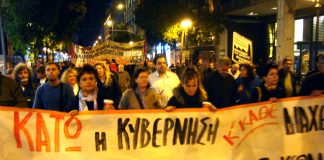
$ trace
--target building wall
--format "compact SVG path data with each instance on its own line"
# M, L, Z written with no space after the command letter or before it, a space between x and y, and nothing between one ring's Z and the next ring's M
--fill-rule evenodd
M139 0L124 0L126 1L125 5L126 3L125 18L125 24L127 29L131 32L138 33L140 29L139 28L135 23L135 12L137 5L137 4L141 3L140 2Z

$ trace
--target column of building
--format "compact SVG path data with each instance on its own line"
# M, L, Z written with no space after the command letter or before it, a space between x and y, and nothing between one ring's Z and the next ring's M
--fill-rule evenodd
M295 20L294 13L296 6L296 0L277 0L278 7L277 14L277 38L276 55L275 60L280 63L283 59L288 57L289 58L293 59L294 53L294 36Z

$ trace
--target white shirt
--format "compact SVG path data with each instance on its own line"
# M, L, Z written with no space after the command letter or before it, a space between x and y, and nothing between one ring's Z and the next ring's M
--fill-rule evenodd
M42 85L46 83L46 78L42 78L44 79L40 79L40 84Z
M157 94L161 94L161 106L164 107L167 105L168 101L173 95L173 89L179 85L180 83L180 81L178 77L175 73L168 71L166 71L166 73L163 77L159 75L157 71L156 71L152 73L151 73L148 78L149 78L149 83L150 83L152 88L156 91Z
M73 89L74 95L77 95L79 90L79 88L78 84L75 84L72 89Z
M238 69L234 75L231 71L231 67L230 69L229 67L228 72L231 76L233 76L234 79L237 79L239 77L240 73L240 72Z

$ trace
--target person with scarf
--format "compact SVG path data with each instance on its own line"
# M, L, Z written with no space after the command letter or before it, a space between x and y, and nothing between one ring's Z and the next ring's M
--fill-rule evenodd
M269 64L265 66L262 71L263 82L252 91L250 99L250 102L256 102L271 101L275 101L279 98L284 98L285 96L285 92L283 88L278 85L279 77L278 70L278 66L273 64Z
M77 79L80 89L77 95L76 96L76 108L73 108L68 111L73 111L78 110L78 111L99 110L103 110L104 108L104 99L108 98L102 95L104 94L99 94L102 92L97 86L97 82L99 78L98 74L95 68L88 64L85 64L78 74ZM77 114L73 114L71 115L75 115Z
M174 110L177 108L208 108L212 111L216 111L217 109L216 107L209 102L207 102L207 94L202 85L199 75L198 71L193 67L187 67L183 72L181 78L181 84L173 90L173 95L168 102L167 107L164 109L169 112Z

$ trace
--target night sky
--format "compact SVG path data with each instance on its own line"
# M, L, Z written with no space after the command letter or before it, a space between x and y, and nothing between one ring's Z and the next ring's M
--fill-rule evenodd
M107 18L106 11L110 5L111 0L86 0L87 10L87 12L81 24L79 32L77 33L76 42L77 44L88 47L93 45L94 41L98 38L99 34L103 31L103 24L106 18Z

